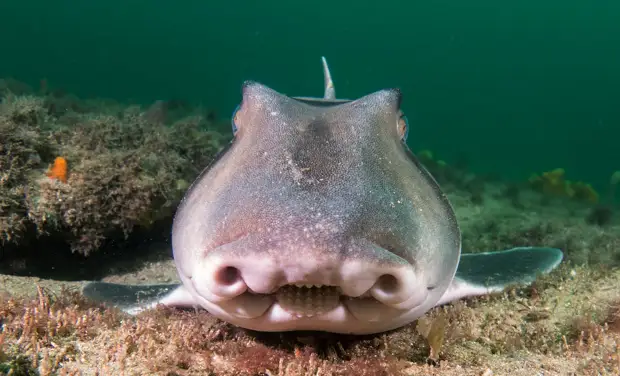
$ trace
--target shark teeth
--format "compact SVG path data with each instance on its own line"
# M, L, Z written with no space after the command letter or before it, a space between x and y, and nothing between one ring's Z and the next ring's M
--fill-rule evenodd
M328 312L337 307L340 303L341 292L340 287L308 284L294 284L282 286L276 293L276 298L282 309L298 317L310 317Z
M328 287L324 285L315 284L311 284L295 283L294 286L300 288L306 287L307 288L311 288L315 287L317 288Z

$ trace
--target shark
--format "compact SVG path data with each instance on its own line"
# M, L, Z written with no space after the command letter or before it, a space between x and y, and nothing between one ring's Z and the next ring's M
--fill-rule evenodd
M295 97L282 94L260 83L246 80L242 87L242 98L232 117L233 138L188 188L174 215L171 235L172 253L181 283L134 285L90 281L81 289L84 296L134 314L159 306L205 309L216 317L237 326L255 331L278 332L303 330L362 335L393 330L413 322L434 307L465 298L504 291L508 286L532 284L539 276L555 269L563 260L563 252L556 248L531 246L463 254L460 228L452 205L434 178L406 145L410 125L401 107L402 95L400 89L383 89L353 100L336 98L335 88L327 62L323 56L324 97Z

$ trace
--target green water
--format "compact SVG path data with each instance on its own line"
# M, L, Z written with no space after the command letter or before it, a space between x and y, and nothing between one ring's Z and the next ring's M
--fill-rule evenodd
M404 94L403 108L411 121L410 143L415 149L430 148L449 161L465 155L476 172L499 172L508 178L526 179L531 172L564 166L569 178L582 179L604 186L613 170L620 169L620 152L617 147L620 137L620 0L530 0L324 1L210 1L110 0L68 1L1 0L0 5L0 76L11 76L37 86L41 78L78 95L110 97L148 102L158 99L178 98L201 102L217 110L221 117L227 117L240 99L240 84L247 79L257 80L290 95L322 95L321 55L328 56L339 97L355 97L386 87L399 86Z

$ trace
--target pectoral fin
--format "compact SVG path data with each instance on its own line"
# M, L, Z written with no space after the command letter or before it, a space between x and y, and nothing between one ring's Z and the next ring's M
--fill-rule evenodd
M462 298L487 294L502 291L507 287L513 285L526 285L532 283L538 275L548 273L557 267L563 259L563 254L561 250L553 248L537 247L520 247L501 251L462 254L455 277L450 286L436 305L441 305Z
M136 314L144 310L154 307L159 304L177 307L191 307L198 306L189 292L180 284L166 284L136 285L118 284L102 282L89 282L82 288L82 294L89 299L116 307L130 314Z

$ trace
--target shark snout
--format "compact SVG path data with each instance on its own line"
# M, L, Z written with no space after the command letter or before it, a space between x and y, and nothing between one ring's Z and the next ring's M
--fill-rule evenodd
M238 252L224 252L220 250L208 254L192 267L191 281L193 288L200 297L234 315L246 318L253 318L262 315L275 305L296 317L311 317L344 307L359 320L373 321L385 318L386 311L392 315L423 305L428 296L428 288L424 281L424 276L409 263L392 254L377 254L386 251L374 246L365 256L359 252L330 257L328 252L320 252L296 249L296 258L283 251L275 252L263 251L239 257Z

